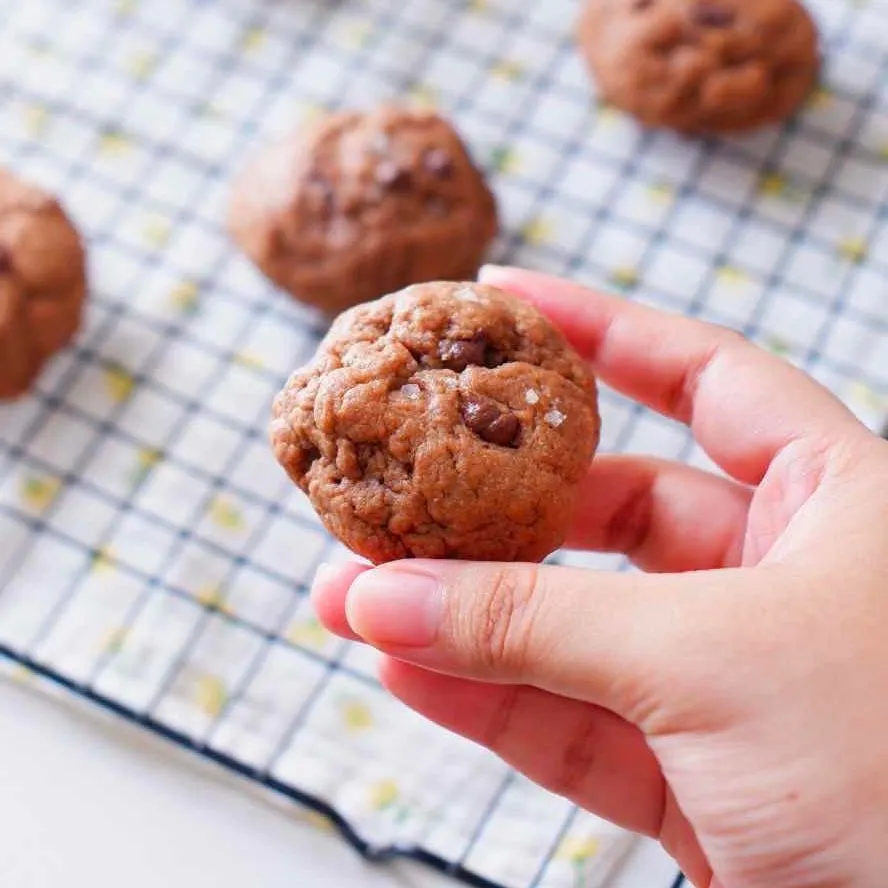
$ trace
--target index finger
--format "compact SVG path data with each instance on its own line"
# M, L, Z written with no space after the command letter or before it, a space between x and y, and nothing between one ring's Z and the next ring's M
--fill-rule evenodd
M752 344L733 331L612 296L605 295L561 279L519 269L487 267L481 271L480 280L521 297L535 304L561 329L581 355L588 360L602 382L662 414L689 425L702 448L723 470L744 483L758 484L777 454L787 445L803 437L827 440L859 423L850 411L830 392L800 370Z

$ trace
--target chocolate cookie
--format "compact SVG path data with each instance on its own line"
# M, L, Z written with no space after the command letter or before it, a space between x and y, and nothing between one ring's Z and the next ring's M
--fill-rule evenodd
M810 15L797 0L588 0L579 27L579 43L602 98L652 127L673 129L685 134L723 134L745 131L784 120L799 108L816 84L820 66L817 29Z
M474 278L488 246L499 230L496 201L455 130L444 120L431 112L385 107L370 114L340 113L328 115L300 136L281 141L263 150L241 175L233 190L229 226L235 240L266 276L299 299L332 314L411 284L440 279Z
M0 170L0 399L12 399L26 392L51 356L68 344L79 327L86 293L85 255L79 236L57 200L35 187L19 180L7 171Z
M345 312L335 321L310 364L293 375L274 403L271 439L277 459L310 499L328 529L354 551L376 563L407 557L540 561L563 543L574 508L577 489L600 440L596 384L584 362L537 309L503 292L481 285L436 282L412 287Z

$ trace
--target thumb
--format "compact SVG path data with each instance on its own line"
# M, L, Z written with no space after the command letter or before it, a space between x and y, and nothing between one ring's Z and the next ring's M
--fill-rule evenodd
M344 601L350 628L365 641L394 657L437 671L481 681L529 685L608 708L635 723L691 670L711 678L711 642L704 639L716 628L726 642L731 620L719 617L720 605L730 599L718 587L738 586L743 579L737 571L717 571L671 575L609 573L554 566L415 560L386 564L355 577Z

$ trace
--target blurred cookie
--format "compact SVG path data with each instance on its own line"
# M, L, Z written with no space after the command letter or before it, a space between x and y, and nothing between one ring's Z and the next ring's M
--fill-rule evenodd
M271 439L277 459L310 500L328 529L355 552L377 563L408 557L540 561L563 544L573 515L578 486L600 441L596 383L586 364L543 315L527 303L489 286L435 282L416 286L347 311L335 321L310 364L295 373L274 403Z
M456 132L445 120L431 112L384 107L372 113L339 113L328 115L301 134L269 146L243 171L233 189L229 229L246 254L267 277L297 298L331 314L414 283L440 279L473 279L486 251L499 229L495 199Z
M79 327L86 294L85 253L79 236L57 200L34 186L24 183L5 170L0 170L0 399L16 398L27 391L51 357L70 342Z
M588 0L578 30L580 47L602 98L651 127L672 129L685 134L722 134L745 131L785 120L801 106L817 82L820 66L818 34L811 16L797 0Z

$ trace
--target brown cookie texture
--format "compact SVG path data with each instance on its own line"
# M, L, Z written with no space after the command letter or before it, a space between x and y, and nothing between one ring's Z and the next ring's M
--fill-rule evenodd
M79 236L60 204L54 197L0 168L0 400L14 399L26 393L51 357L70 342L80 325L87 288L85 252Z
M414 286L344 312L332 325L310 364L294 373L274 402L270 436L277 460L308 497L328 530L358 554L376 563L411 557L538 562L564 544L579 485L598 446L600 429L596 383L585 363L546 318L532 306L502 291L478 284L435 282Z
M784 121L800 108L817 83L821 64L818 33L812 17L798 0L587 0L578 28L578 42L601 98L653 128L669 128L686 135L727 134L747 131Z
M370 113L347 112L328 114L297 135L279 140L262 149L235 181L229 211L229 230L244 252L271 281L300 300L330 315L412 284L441 279L473 279L500 227L495 198L456 131L447 121L429 111L386 106Z

